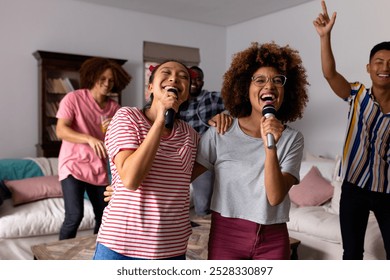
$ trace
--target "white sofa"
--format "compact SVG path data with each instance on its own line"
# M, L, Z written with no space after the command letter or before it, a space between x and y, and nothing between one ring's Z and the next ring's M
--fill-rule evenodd
M290 236L301 241L298 251L299 259L317 260L326 259L336 260L342 258L342 251L341 236L339 224L338 208L341 189L341 183L337 177L338 160L331 160L307 155L301 166L300 176L302 184L307 174L313 166L317 166L323 177L333 184L332 196L327 202L319 206L298 206L292 202L288 227ZM33 259L30 246L53 241L57 241L60 228L64 218L63 198L56 198L48 198L15 206L12 199L6 199L0 207L0 260ZM382 238L375 218L371 214L367 229L365 245L365 259L385 259L385 253ZM79 229L78 236L92 234L94 225L94 215L90 201L85 199L84 218ZM57 158L32 158L42 171L44 176L57 175Z
M330 200L319 206L299 206L291 202L290 219L288 226L290 236L301 241L298 251L298 255L299 259L312 260L341 260L343 251L342 248L341 235L339 221L339 203L341 191L341 180L337 175L340 162L338 158L334 160L326 159L308 154L302 162L300 175L302 183L308 173L313 166L317 167L325 179L330 182L333 187L333 194ZM371 212L365 238L365 246L364 259L385 259L385 252L382 237L374 215ZM293 197L290 190L290 198Z
M59 231L64 218L64 209L63 198L57 196L43 199L14 206L14 198L5 199L0 206L0 260L15 260L19 259L32 260L33 256L30 246L48 242L57 241L59 237ZM38 176L33 178L38 180L57 175L57 158L30 158L42 171L43 177ZM78 236L93 234L94 220L94 216L91 203L88 199L85 199L84 217L78 231ZM24 181L29 182L29 177L25 179L17 180L20 186ZM30 194L34 186L27 186ZM26 173L30 172L32 167L27 167ZM24 188L22 186L19 190Z

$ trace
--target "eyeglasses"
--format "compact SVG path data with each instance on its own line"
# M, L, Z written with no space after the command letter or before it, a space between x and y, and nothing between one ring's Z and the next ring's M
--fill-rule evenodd
M258 76L254 77L251 78L254 84L259 87L263 87L270 81L277 87L282 87L285 85L287 78L286 76L282 75L277 75L271 78L263 75Z

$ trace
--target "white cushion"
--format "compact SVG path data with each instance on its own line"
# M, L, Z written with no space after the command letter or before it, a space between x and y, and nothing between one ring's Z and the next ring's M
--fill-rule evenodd
M0 239L5 238L13 238L37 236L44 235L55 234L59 233L62 224L64 219L64 203L63 198L51 198L29 203L14 207L11 199L5 200L3 205L0 208ZM85 199L84 202L84 218L79 228L81 230L93 228L95 223L93 209L90 201Z
M341 233L339 223L339 216L326 211L326 206L304 207L297 207L292 203L290 211L290 220L287 225L289 230L292 230L297 232L304 233L314 236L326 241L336 243L341 243Z
M332 197L329 209L329 212L334 214L339 215L339 209L341 192L341 188L342 182L337 180L335 180L330 183L332 184L334 188L333 197Z
M301 179L310 171L313 166L316 166L320 171L323 177L329 181L330 183L335 177L335 171L337 163L337 161L335 160L319 158L315 158L311 157L306 159L301 162L300 177Z

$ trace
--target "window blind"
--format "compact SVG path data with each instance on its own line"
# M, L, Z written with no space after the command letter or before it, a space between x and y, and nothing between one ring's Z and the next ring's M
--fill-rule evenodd
M143 52L143 57L145 62L147 61L156 62L160 63L166 60L171 59L177 60L182 62L187 65L199 65L200 61L200 53L198 48L189 47L173 45L160 43L150 42L144 41Z

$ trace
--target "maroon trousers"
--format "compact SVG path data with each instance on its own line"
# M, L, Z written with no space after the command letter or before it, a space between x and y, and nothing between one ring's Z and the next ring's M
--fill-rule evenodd
M211 226L208 249L208 260L246 260L250 259L255 260L286 260L290 259L290 252L289 237L286 223L269 225L262 225L250 221L237 218L230 218L222 217L218 212L212 212L211 221Z

